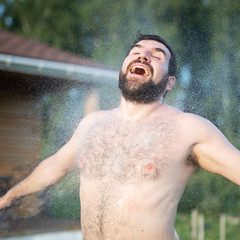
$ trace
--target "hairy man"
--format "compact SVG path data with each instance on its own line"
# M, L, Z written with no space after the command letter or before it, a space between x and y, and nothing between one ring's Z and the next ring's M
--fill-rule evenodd
M122 95L120 105L117 109L92 113L81 121L70 141L55 154L42 162L27 178L10 190L4 197L0 198L0 209L10 204L13 199L35 192L40 191L57 182L72 169L78 166L81 172L80 177L81 221L84 240L175 240L179 238L174 230L174 223L178 204L189 179L198 166L217 174L221 174L240 186L240 152L230 144L216 127L207 120L195 115L183 112L164 103L164 96L175 85L176 60L173 52L165 40L155 35L140 35L131 48L123 63L119 76L119 85Z

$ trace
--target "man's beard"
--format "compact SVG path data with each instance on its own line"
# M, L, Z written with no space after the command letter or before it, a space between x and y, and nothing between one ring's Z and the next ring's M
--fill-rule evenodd
M168 74L165 74L159 83L155 84L151 79L147 82L142 84L137 87L132 87L131 89L131 84L126 77L126 74L123 74L121 70L119 76L119 87L124 98L129 101L137 103L145 103L145 104L154 102L159 100L161 96L163 96L165 93L166 86L168 82Z

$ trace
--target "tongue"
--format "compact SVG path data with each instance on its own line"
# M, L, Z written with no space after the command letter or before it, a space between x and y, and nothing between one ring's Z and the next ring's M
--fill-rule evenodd
M145 74L145 70L140 68L136 68L134 72L134 74L136 74L144 76Z

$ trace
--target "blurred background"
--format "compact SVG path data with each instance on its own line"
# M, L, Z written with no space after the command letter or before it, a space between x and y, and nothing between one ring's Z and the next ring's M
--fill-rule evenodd
M99 109L111 109L118 106L120 97L116 79L123 60L138 31L148 34L158 34L167 40L175 51L178 58L178 71L176 87L167 95L167 102L185 111L198 114L212 121L225 135L233 145L240 149L240 1L236 0L125 0L50 0L0 0L0 51L2 58L0 91L2 96L0 106L0 134L0 186L1 194L31 171L38 162L56 152L70 137L82 117L92 111ZM193 231L193 209L204 215L204 239L220 239L220 216L226 216L226 239L239 239L240 229L240 188L222 177L198 170L191 179L180 203L176 224L176 229L182 239L195 239ZM62 182L46 191L37 195L36 199L25 200L26 207L21 213L17 210L0 215L0 225L5 226L3 231L6 236L12 221L45 215L53 219L65 219L64 222L79 221L80 211L78 192L79 184L78 173L74 172L65 178ZM9 62L8 55L29 59L32 64L36 62L36 71L25 70L31 65L14 67ZM45 67L40 71L44 60L46 64L55 63L52 73L48 73ZM23 134L27 139L23 146L31 150L31 154L26 151L22 152L23 147L16 148L17 144L23 143ZM31 134L17 130L25 126L34 123L31 127ZM29 210L32 201L38 202L36 209ZM56 62L64 69L64 73L56 67ZM12 134L11 140L6 146L6 138ZM34 149L31 139L38 139ZM66 64L72 64L70 75ZM83 66L88 68L88 74L81 70ZM43 54L43 48L46 53L52 52L51 56ZM23 204L19 203L15 205L16 210ZM78 65L81 71L73 69ZM14 151L20 153L12 157ZM20 63L24 59L16 58ZM16 140L16 132L20 138ZM19 160L21 154L23 161ZM23 44L30 47L24 48ZM14 117L16 122L11 122ZM98 73L99 69L104 71Z

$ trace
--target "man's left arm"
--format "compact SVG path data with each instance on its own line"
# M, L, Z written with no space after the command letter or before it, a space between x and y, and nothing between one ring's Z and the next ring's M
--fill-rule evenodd
M221 175L227 178L236 184L240 185L240 151L234 147L216 127L212 123L205 119L197 118L195 124L195 130L198 135L197 140L193 148L193 152L195 155L200 166L207 171Z

